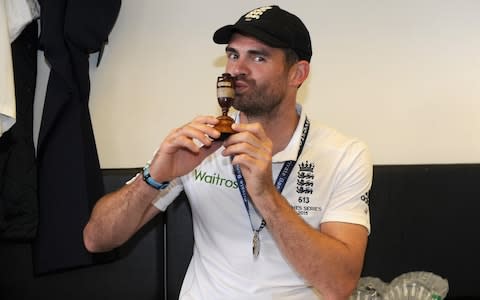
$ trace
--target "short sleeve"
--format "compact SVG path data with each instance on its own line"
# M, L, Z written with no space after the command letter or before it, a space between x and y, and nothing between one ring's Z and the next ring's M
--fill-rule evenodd
M339 164L337 173L335 174L334 187L322 222L343 222L363 225L370 233L369 193L372 184L373 174L373 167L370 154L366 145L362 142L356 141L349 146Z

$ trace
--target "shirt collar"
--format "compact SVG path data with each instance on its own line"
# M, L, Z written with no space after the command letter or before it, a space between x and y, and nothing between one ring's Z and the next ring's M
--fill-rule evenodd
M301 104L296 104L296 108L297 112L300 116L297 126L287 146L282 150L275 154L272 158L272 163L277 163L286 161L290 160L293 161L297 160L297 157L300 145L300 141L306 117L306 113L303 110Z

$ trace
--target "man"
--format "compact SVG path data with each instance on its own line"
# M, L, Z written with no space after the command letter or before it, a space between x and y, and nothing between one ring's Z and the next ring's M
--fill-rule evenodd
M296 100L297 90L307 78L312 53L309 33L300 19L275 5L256 9L243 16L233 25L227 25L216 31L213 38L216 43L226 44L227 63L225 71L236 77L234 106L239 112L232 128L236 132L223 142L216 140L221 134L213 127L219 121L213 116L201 116L182 127L174 130L166 137L143 173L119 190L102 198L97 204L84 231L85 246L91 251L105 251L122 244L150 219L168 206L183 189L188 196L192 210L195 242L194 253L182 286L180 299L345 299L351 294L361 273L369 228L368 194L372 177L372 168L367 149L363 143L309 120Z

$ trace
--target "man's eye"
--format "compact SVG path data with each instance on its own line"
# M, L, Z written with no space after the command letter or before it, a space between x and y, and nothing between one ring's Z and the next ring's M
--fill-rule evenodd
M255 62L261 62L265 61L265 58L262 56L255 56L254 59Z
M227 53L227 58L230 59L237 59L238 57L239 56L235 53Z

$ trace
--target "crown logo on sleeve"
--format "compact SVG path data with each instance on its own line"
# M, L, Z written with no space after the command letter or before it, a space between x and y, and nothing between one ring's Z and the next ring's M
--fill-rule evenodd
M262 15L262 14L270 9L272 9L272 6L266 6L264 7L256 8L245 15L245 21L247 21L258 20Z

